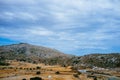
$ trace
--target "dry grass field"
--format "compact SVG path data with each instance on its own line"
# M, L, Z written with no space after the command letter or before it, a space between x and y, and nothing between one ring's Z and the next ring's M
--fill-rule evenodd
M40 77L44 80L94 80L94 79L90 77L88 78L86 74L75 75L77 74L77 73L73 71L72 70L70 67L62 67L58 65L54 66L52 66L41 64L35 64L23 62L11 61L8 62L12 65L6 66L0 66L0 80L24 80L22 79L30 80L30 78L35 77ZM112 73L118 75L120 74ZM100 79L103 80L107 80L105 79Z
M24 62L10 61L8 62L12 65L8 66L1 66L0 69L0 80L21 80L25 78L26 80L30 80L31 77L40 77L44 80L80 80L81 77L81 80L86 80L85 77L85 75L78 76L80 77L78 78L79 77L75 77L72 75L76 73L74 72L70 69L70 68L58 66L59 65L53 66L52 66L41 64L33 64ZM40 72L40 74L37 74L37 72ZM89 80L91 80L90 78Z

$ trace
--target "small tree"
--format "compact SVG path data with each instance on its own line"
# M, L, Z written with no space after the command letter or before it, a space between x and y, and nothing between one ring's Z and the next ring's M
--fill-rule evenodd
M83 74L79 71L77 71L77 73L78 75Z
M41 69L41 67L39 66L37 66L36 69Z
M25 78L21 80L27 80Z
M60 72L58 71L56 71L55 74L60 74Z
M42 78L40 77L32 77L34 78L30 78L30 80L42 80Z
M21 69L22 69L22 67L18 68Z
M35 70L35 68L32 69Z
M39 71L36 72L37 75L42 73Z
M73 74L74 77L79 78L78 74Z

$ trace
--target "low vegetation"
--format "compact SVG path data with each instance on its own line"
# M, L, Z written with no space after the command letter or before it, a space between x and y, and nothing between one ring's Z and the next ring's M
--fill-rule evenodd
M79 78L79 75L77 74L73 74L73 75L75 78Z
M25 75L29 75L29 79L32 80L42 80L45 78L49 79L48 78L52 79L52 78L53 75L55 80L74 80L77 78L84 77L88 78L97 74L109 76L110 76L114 73L110 73L110 75L106 75L109 73L104 73L104 71L108 72L108 70L118 71L114 74L117 76L119 76L120 72L119 74L120 68L119 70L120 64L120 53L102 54L91 54L83 56L79 56L67 55L62 53L57 50L48 48L31 45L30 44L20 43L21 44L16 44L5 46L0 46L0 67L1 73L0 78L4 78L4 77L8 78L12 77L23 76L23 75L25 76L21 78L23 80L28 80L28 77L25 77L26 76ZM84 75L83 74L85 73L79 72L78 73L79 68L81 70L91 70L86 72L90 73L90 76ZM95 80L97 79L93 77L93 80ZM63 79L63 77L67 78L68 79ZM43 75L45 76L41 78L40 76L43 76ZM38 76L40 77L32 77L34 76ZM38 64L42 64L42 66L40 65ZM94 72L94 74L93 73L90 72ZM4 73L5 75L2 74ZM52 74L52 76L51 75L49 74ZM66 76L68 77L65 77Z
M37 76L38 75L42 73L39 71L36 72Z
M60 74L60 72L58 71L56 71L55 74Z
M41 67L39 66L37 66L36 69L41 69Z
M16 44L4 46L0 46L0 65L10 65L4 61L7 60L14 60L26 62L37 64L38 63L43 63L47 65L61 65L63 67L69 66L73 66L77 68L81 68L81 67L82 66L82 68L91 68L91 67L95 66L107 68L111 68L120 67L120 53L103 54L93 54L82 56L73 56L65 54L57 50L44 47L40 46L36 46L25 43L19 43L21 44ZM36 66L36 69L40 69L39 65L37 68ZM29 53L30 55L27 54ZM80 64L85 64L83 65Z
M30 80L42 80L42 78L40 77L34 77L30 78Z

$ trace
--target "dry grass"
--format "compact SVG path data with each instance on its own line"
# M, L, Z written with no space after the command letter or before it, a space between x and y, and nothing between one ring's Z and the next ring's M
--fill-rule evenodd
M71 69L66 67L62 67L58 65L54 66L49 66L49 65L47 66L43 64L35 64L23 62L11 61L11 65L9 67L12 67L12 69L10 69L8 67L4 66L1 66L0 69L0 80L21 80L25 78L28 80L30 80L31 77L40 77L45 80L93 80L93 78L88 78L86 74L82 74L77 77L79 78L77 78L72 75L77 73L74 73ZM36 72L39 71L40 71L41 74L38 74L37 76ZM56 71L58 71L61 73L59 74L55 74ZM41 67L41 69L36 69L37 66ZM48 76L51 76L51 78L48 78ZM119 75L117 73L113 73L115 74ZM6 69L2 69L4 68ZM7 70L6 68L8 68Z
M35 64L27 63L23 62L11 61L11 65L9 65L13 68L11 69L1 69L4 68L9 68L5 66L2 67L1 65L0 76L0 80L23 80L21 79L26 78L28 80L32 77L41 77L45 80L49 80L48 76L51 76L51 80L77 80L72 76L73 72L71 71L72 70L64 67L57 66L59 65L53 66L46 66L43 64ZM42 73L38 75L37 76L36 72L39 71ZM39 66L42 68L40 69L36 69L37 66ZM56 71L58 71L61 73L59 74L55 74Z

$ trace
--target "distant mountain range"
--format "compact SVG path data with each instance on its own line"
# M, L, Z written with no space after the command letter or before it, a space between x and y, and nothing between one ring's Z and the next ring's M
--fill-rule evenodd
M0 58L1 62L3 60L14 60L25 61L35 63L43 62L42 63L53 65L56 64L61 64L59 65L66 66L70 65L74 66L78 66L78 67L82 65L88 66L92 66L107 67L120 67L120 53L116 53L104 54L92 54L81 56L76 56L65 54L55 49L48 48L46 47L33 45L25 43L21 43L17 44L14 44L10 45L0 46Z

